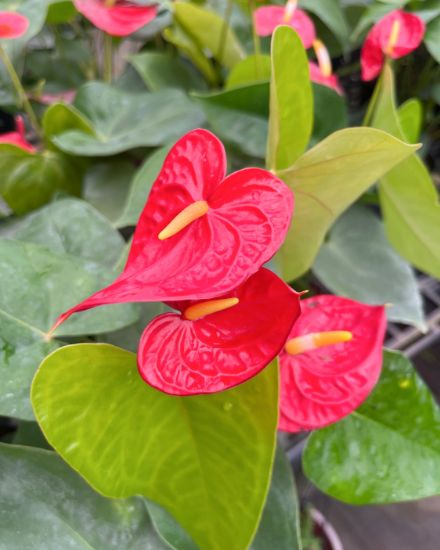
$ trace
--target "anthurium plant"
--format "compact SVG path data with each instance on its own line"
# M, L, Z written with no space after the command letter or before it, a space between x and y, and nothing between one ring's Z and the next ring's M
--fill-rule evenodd
M429 173L435 166L427 153L438 121L438 41L440 3L426 9L422 1L391 3L360 2L354 8L336 0L290 0L283 6L240 1L0 0L0 416L0 546L8 550L60 548L214 550L300 550L302 543L295 483L285 452L287 441L304 439L303 468L308 478L327 494L352 504L396 502L440 494L440 412L427 386L402 352L384 349L388 321L428 330L414 269L436 278L440 273L440 222L437 192ZM364 99L353 109L350 84L355 79L364 86ZM421 58L426 65L409 88L404 82Z

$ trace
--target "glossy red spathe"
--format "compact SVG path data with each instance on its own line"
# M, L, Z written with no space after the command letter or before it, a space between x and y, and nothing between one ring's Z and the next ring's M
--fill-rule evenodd
M345 298L329 295L320 295L301 301L302 313L289 335L289 339L312 333L331 331L350 331L353 338L349 341L327 346L297 355L290 355L284 349L280 355L281 381L280 416L279 429L289 432L316 429L335 422L352 412L367 398L379 378L382 364L382 348L386 327L386 315L384 306L370 306Z
M297 32L301 39L305 48L310 48L316 36L315 28L313 22L307 14L301 9L295 9L290 17L285 17L287 8L280 6L270 5L257 8L254 13L255 23L258 36L270 36L278 25L287 25L291 27Z
M381 72L384 62L385 57L388 56L393 59L399 58L409 54L419 46L423 39L425 32L425 23L421 18L414 14L406 12L401 10L394 10L376 23L369 32L362 47L361 54L361 59L362 79L368 81L377 77Z
M184 313L194 302L187 301L173 304L183 314L169 313L159 316L149 324L142 336L138 352L138 365L141 376L149 384L166 393L177 395L187 395L211 393L225 390L241 383L256 375L276 357L300 312L299 295L269 270L262 268L235 291L224 294L225 298L235 297L239 300L237 304L222 311L191 321L186 319Z
M36 149L26 140L24 122L22 116L16 116L15 121L16 129L15 131L2 134L0 134L0 143L9 144L14 145L30 153L36 153Z
M112 36L127 36L132 34L137 31L150 22L156 17L158 11L157 6L153 5L147 6L141 6L129 1L122 0L116 0L112 5L104 0L74 0L74 4L77 10L97 27Z
M293 195L287 186L270 172L259 168L247 168L226 176L226 158L223 144L211 133L201 128L190 132L180 139L171 150L154 185L138 223L125 269L115 282L74 307L59 318L55 327L73 313L106 304L126 302L153 301L202 300L222 295L236 288L273 256L283 242L290 224L293 208ZM160 241L159 236L172 220L191 205L205 202L208 206L208 211L172 237Z
M339 81L338 77L333 72L331 75L327 76L322 73L320 68L317 64L313 62L309 62L310 77L313 82L330 88L337 92L340 95L345 95Z
M25 34L29 26L29 20L25 16L21 14L16 12L0 11L0 40L7 39L15 39L20 37Z

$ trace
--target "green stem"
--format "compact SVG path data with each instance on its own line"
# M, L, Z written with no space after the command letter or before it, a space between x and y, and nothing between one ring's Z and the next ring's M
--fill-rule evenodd
M106 33L104 33L104 81L111 84L113 77L113 46L112 37Z
M260 41L259 37L257 33L254 14L256 8L255 4L255 0L249 0L249 4L251 13L252 21L252 32L254 51L256 58L256 76L259 80L261 73L260 60L261 52L261 48Z
M41 138L42 134L40 126L37 118L28 99L19 77L5 49L0 46L0 58L3 62L19 99L19 105L25 110L34 129L38 137Z
M227 3L224 19L222 27L219 45L218 52L218 58L220 63L223 64L223 58L225 50L228 30L230 26L230 22L232 14L233 8L233 0L228 0Z

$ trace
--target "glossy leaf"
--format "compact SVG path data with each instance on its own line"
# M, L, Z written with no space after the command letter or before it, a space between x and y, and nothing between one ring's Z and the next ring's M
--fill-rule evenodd
M173 6L174 10L174 16L178 23L188 35L192 37L195 42L202 51L209 50L214 58L221 64L228 68L232 68L241 59L245 57L244 51L235 34L230 27L227 27L223 49L222 46L222 37L224 29L224 20L214 12L197 5L181 2L175 2Z
M57 135L65 132L76 131L95 137L96 135L91 123L80 111L73 106L62 103L57 103L52 105L45 111L42 122L44 135L50 148L52 138Z
M130 185L130 189L122 212L116 223L116 227L134 226L137 222L150 193L152 185L158 176L167 155L171 147L162 147L152 154L138 170L135 175Z
M418 156L413 156L397 166L385 176L381 178L379 189L380 198L387 236L391 243L402 256L412 263L415 267L436 277L440 277L440 208L437 192L426 167ZM394 77L391 68L387 65L378 84L376 99L370 124L375 127L383 129L400 139L405 138L400 125L395 103Z
M263 55L250 55L235 65L230 72L227 78L225 86L228 89L235 88L251 84L254 84L259 81L267 81L270 79L271 67L271 59L269 55Z
M177 55L164 52L149 51L138 54L132 57L130 61L146 84L149 90L154 91L158 91L165 88L181 88L186 91L199 90L207 90L207 85L203 78L192 66Z
M349 30L342 4L337 0L302 0L301 4L303 8L315 14L334 34L338 39L341 45L345 47L348 40Z
M225 142L234 146L243 153L255 157L265 158L268 125L267 119L269 100L269 88L267 83L252 84L216 93L195 96L201 103L211 128Z
M0 182L0 195L16 214L23 214L46 204L58 190L74 195L78 195L81 189L82 179L81 166L76 165L70 158L57 152L47 151L37 154L26 151L16 146L5 144L0 144L0 171L2 175Z
M293 29L284 26L276 29L273 35L271 48L272 70L270 89L270 106L269 131L266 163L269 169L282 170L291 166L307 147L311 134L313 122L313 100L307 56L300 39Z
M314 123L311 141L311 146L319 142L332 133L348 126L346 100L333 90L325 86L317 84L313 84L314 110Z
M259 269L278 249L289 227L293 206L293 196L284 183L268 171L257 168L242 169L226 177L226 157L223 145L215 136L206 130L198 129L185 135L173 147L167 157L139 220L124 271L113 283L59 316L54 329L73 313L110 303L156 301L200 300L222 295L233 290ZM159 235L183 210L201 206L206 209L170 238L160 239Z
M127 500L111 501L97 494L53 452L16 446L0 444L0 470L1 474L0 495L0 504L2 511L0 518L0 530L2 534L2 545L9 550L22 550L27 547L36 550L57 550L64 548L95 550L105 550L127 548L131 550L166 550L167 546L155 533L141 497Z
M423 108L421 101L415 98L407 100L404 104L402 104L398 110L398 117L403 135L408 143L417 143L419 140L422 126Z
M426 329L422 300L415 276L411 268L392 248L386 238L383 225L373 213L364 207L355 206L341 216L332 229L328 238L321 248L313 267L313 271L327 288L336 294L345 296L369 304L389 304L387 311L388 319L402 323L412 324L422 330Z
M379 383L373 393L360 409L339 423L314 433L309 440L304 454L303 463L306 475L323 491L339 499L352 504L365 504L395 502L423 498L440 493L440 484L438 473L440 466L440 411L429 390L405 357L397 352L385 351L383 372Z
M158 146L178 137L190 129L203 123L203 116L199 109L180 90L163 90L152 94L140 93L129 94L103 83L93 82L85 85L78 92L74 105L85 117L94 131L94 135L77 130L64 131L51 138L54 144L67 153L86 156L105 156L112 155L140 146Z
M429 52L436 61L440 64L440 42L438 38L440 34L440 15L433 19L427 26L426 33L424 38L425 44Z
M278 256L284 278L290 280L300 276L310 268L314 261L327 231L340 214L347 208L381 176L416 150L416 146L409 145L381 131L363 128L349 128L334 133L303 155L290 169L278 172L280 176L294 192L296 200L295 213L295 221L292 225Z
M107 496L119 498L138 494L143 495L163 506L170 512L201 548L216 550L227 548L243 550L248 546L257 526L268 488L274 450L277 415L277 373L275 365L266 369L251 381L232 390L212 395L187 398L168 396L146 385L137 374L135 355L120 349L101 344L84 344L65 347L51 355L42 364L33 383L32 400L37 418L48 440L68 463L75 469L97 490Z

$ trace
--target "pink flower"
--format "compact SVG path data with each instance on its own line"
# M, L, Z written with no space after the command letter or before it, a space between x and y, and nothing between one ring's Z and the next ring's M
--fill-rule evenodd
M135 32L153 20L157 14L157 6L141 6L125 0L74 0L74 4L77 10L81 13L98 28L110 35L115 36L127 36Z
M361 57L362 79L366 81L371 80L380 74L384 62L385 56L395 59L402 57L409 54L419 46L423 38L425 31L425 25L424 21L414 14L408 13L401 10L395 10L388 14L374 25L368 34L362 48Z
M10 12L0 11L0 40L5 39L13 39L18 38L25 34L29 26L29 20L24 16L19 13L14 12Z
M255 10L254 15L257 34L260 36L270 36L278 25L286 25L290 26L297 32L301 39L305 48L309 48L312 44L316 36L315 30L313 22L307 14L302 10L296 8L297 0L289 0L285 7L273 5L265 6L259 8Z
M318 64L309 61L310 77L312 82L332 88L340 95L344 95L344 93L337 76L333 74L331 60L328 51L320 40L313 40L313 45L318 62Z
M16 131L0 134L0 143L14 145L30 153L36 153L36 149L26 140L24 122L21 116L17 116L15 119Z

